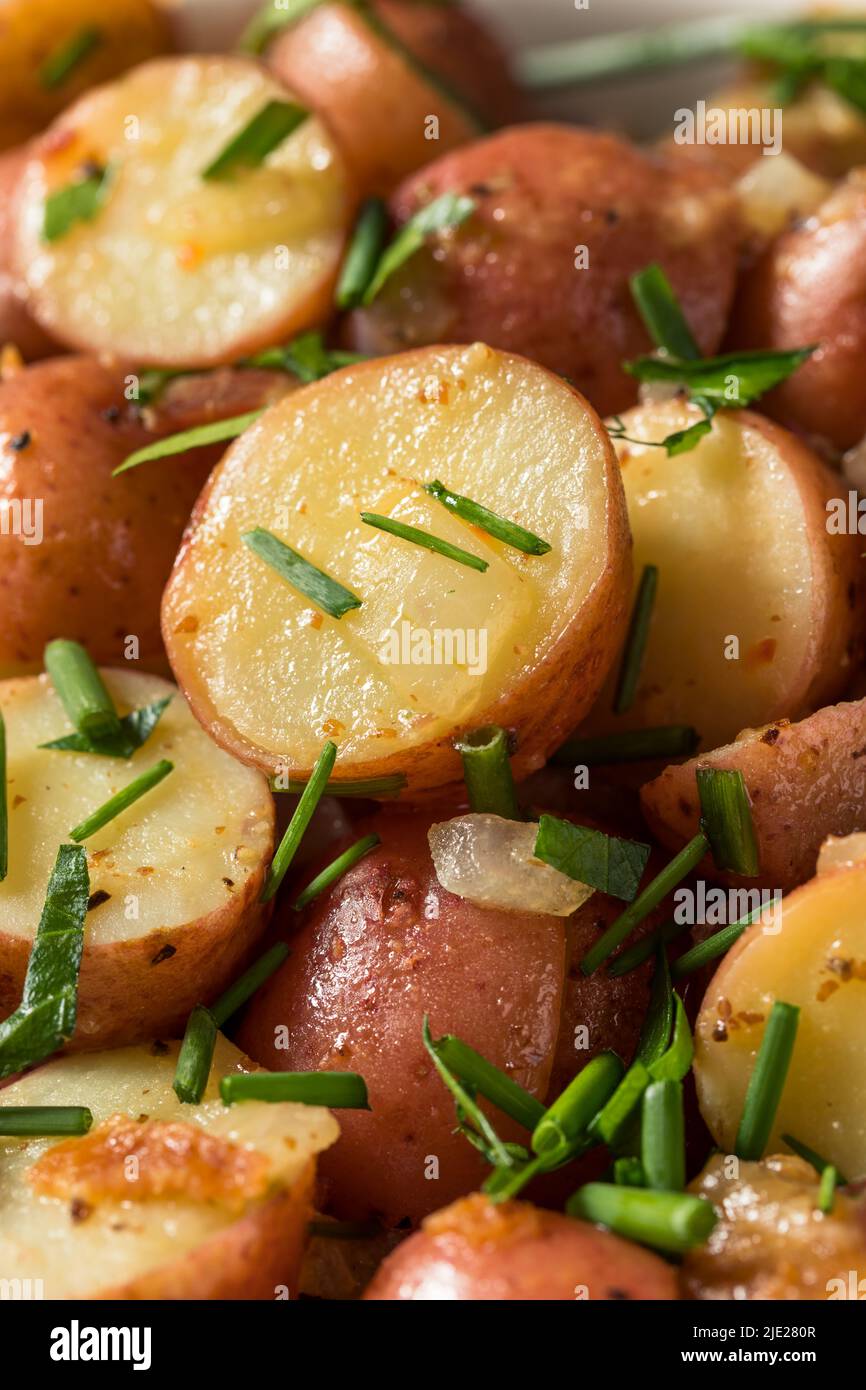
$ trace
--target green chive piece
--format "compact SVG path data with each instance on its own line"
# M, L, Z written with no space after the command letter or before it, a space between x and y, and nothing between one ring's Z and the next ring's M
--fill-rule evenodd
M586 955L581 963L581 971L587 975L592 974L617 948L626 938L635 926L646 917L671 890L698 864L708 848L708 840L699 832L651 882L604 933Z
M610 1147L618 1143L645 1090L652 1080L646 1065L637 1059L629 1068L613 1094L592 1122L591 1131L601 1141Z
M613 1166L613 1180L617 1186L640 1187L646 1186L645 1176L640 1160L633 1156L624 1156L615 1159Z
M49 1056L71 1037L75 1027L77 1008L78 978L83 947L83 935L90 891L86 851L80 846L61 845L49 880L45 902L28 964L21 1003L16 1011L0 1024L0 1077L8 1076Z
M485 572L489 566L489 562L453 544L420 529L391 518L363 511L361 518L366 524L441 555L480 572Z
M648 564L643 570L631 615L624 652L618 678L613 707L615 713L621 714L630 709L634 702L648 638L658 581L658 568Z
M39 69L38 75L41 86L48 91L60 87L74 71L102 41L102 33L95 27L84 27L50 53Z
M673 918L669 920L624 951L607 967L607 974L612 977L620 977L639 967L655 953L660 945L666 944L686 931L688 923L677 923Z
M77 223L92 221L101 209L106 199L116 172L110 165L93 172L74 182L58 189L48 195L45 201L42 234L43 241L50 243L60 239Z
M334 1071L307 1072L259 1072L228 1075L220 1081L220 1094L225 1105L254 1100L276 1103L291 1102L333 1108L370 1109L366 1085L358 1073Z
M758 1161L762 1158L771 1134L784 1088L795 1043L800 1011L798 1007L776 1000L770 1014L747 1090L741 1119L735 1142L735 1154L742 1159Z
M652 264L631 277L630 289L637 308L656 347L679 359L699 359L701 354L666 274L658 264Z
M234 439L244 433L264 412L264 407L241 415L214 422L176 433L132 453L113 471L112 476L117 476L143 463L180 454L190 450Z
M476 1101L474 1087L464 1085L443 1059L431 1035L428 1017L425 1013L422 1024L422 1042L440 1078L453 1097L457 1114L459 1131L478 1149L493 1166L511 1168L520 1161L514 1151L513 1146L503 1143L485 1114Z
M679 957L672 967L672 978L680 979L694 972L718 957L726 953L745 931L762 909L758 908L757 913L750 914L745 918L723 928Z
M297 912L302 910L336 882L355 864L381 842L380 837L376 834L371 834L360 839L345 851L315 877L301 893L294 903L294 908Z
M181 1103L198 1104L204 1095L211 1069L218 1030L216 1019L206 1007L198 1004L190 1014L177 1062L173 1088Z
M688 388L694 402L707 412L716 408L744 408L790 376L818 349L815 344L781 352L757 351L732 353L693 361L682 361L650 356L623 363L624 370L641 382L663 382Z
M747 876L756 876L760 870L757 841L751 810L751 805L742 772L738 770L707 768L699 768L695 774L702 813L701 824L708 838L716 867L723 871L730 871Z
M822 1172L819 1188L818 1207L821 1212L828 1215L832 1212L837 1184L839 1180L837 1171L834 1166L828 1165Z
M648 845L607 835L603 832L552 816L544 814L540 817L534 851L535 857L577 881L630 902L635 896L650 853Z
M684 1005L680 996L673 992L675 1012L672 1038L669 1046L657 1059L648 1063L649 1072L654 1080L683 1080L691 1068L694 1054L694 1045L692 1035Z
M516 796L509 756L507 735L501 727L490 725L472 731L454 744L462 759L464 777L471 811L480 814L493 814L509 820L520 820L521 816Z
M579 1189L568 1201L566 1209L568 1215L607 1227L621 1236L670 1254L682 1254L706 1241L718 1219L712 1204L703 1197L600 1183L590 1183Z
M102 805L81 823L69 832L69 838L78 843L87 839L113 820L161 782L173 771L174 763L163 759L141 774Z
M252 964L220 997L210 1008L210 1012L218 1028L222 1028L225 1024L277 970L289 956L289 948L281 942L275 944Z
M397 795L406 787L408 779L405 774L392 774L376 778L338 781L329 781L325 789L324 795L340 798L382 799ZM307 785L305 781L292 778L284 779L279 775L270 779L270 790L275 793L301 794Z
M0 882L6 878L8 871L8 810L7 787L7 761L5 720L0 710Z
M368 305L374 300L390 277L423 246L428 236L450 228L457 228L471 216L476 207L475 201L470 197L453 193L444 193L414 214L401 228L383 253L363 296L363 304Z
M826 1168L833 1166L818 1153L789 1134L785 1133L780 1137L796 1155L802 1158L814 1168L819 1174L823 1174ZM847 1186L849 1181L836 1168L837 1181L840 1186Z
M425 491L454 514L479 528L515 549L524 553L539 556L550 552L551 545L523 527L498 515L480 504L447 488L437 480L425 485Z
M44 654L44 665L66 713L79 732L95 744L104 739L110 740L121 736L121 725L113 702L98 670L83 646L73 641L60 639L47 643Z
M238 43L240 51L256 55L262 53L274 37L285 28L295 23L323 2L320 0L281 0L280 9L275 8L274 0L268 0L253 17L243 32Z
M504 1113L528 1130L534 1130L546 1113L543 1104L475 1050L454 1035L444 1035L438 1039L431 1040L431 1044L441 1062L467 1087L482 1095Z
M642 1100L641 1131L641 1163L648 1188L667 1192L682 1191L685 1185L685 1140L683 1094L682 1083L671 1080L653 1081L645 1091Z
M0 1103L0 1137L48 1137L79 1136L87 1133L92 1126L93 1118L91 1111L84 1106L4 1106Z
M308 598L324 612L337 619L354 609L362 607L362 600L344 586L310 562L267 530L258 527L242 535L243 543L280 576L283 580Z
M600 766L652 759L671 759L691 755L698 747L700 736L694 728L682 724L581 738L571 738L558 749L551 760L554 764L562 766Z
M381 255L387 224L386 206L382 198L374 197L366 200L362 206L348 251L343 263L335 295L337 307L344 311L359 305L372 279Z
M232 177L240 170L259 167L265 159L309 118L310 112L297 103L273 99L267 102L230 141L219 154L202 172L202 179L211 181Z
M674 1021L675 1007L670 972L666 955L663 949L659 947L652 983L649 1006L642 1028L636 1053L636 1060L648 1068L663 1056L670 1042Z
M533 1178L548 1170L544 1155L514 1162L510 1167L495 1167L483 1185L482 1191L495 1203L506 1201L516 1197Z
M607 1102L622 1078L625 1069L621 1060L613 1051L604 1051L589 1062L545 1112L534 1129L530 1145L537 1155L547 1154L557 1149L565 1149L584 1136L591 1121Z
M261 896L261 901L269 901L275 896L291 864L315 810L323 794L337 755L337 746L329 740L324 746L274 857Z
M85 752L100 756L116 757L127 760L147 741L174 696L166 696L119 719L119 733L101 737L98 742L79 732L63 736L38 746L42 749L57 751Z
M339 369L368 360L368 355L326 348L321 331L311 330L298 336L286 345L268 348L250 357L241 360L235 365L245 368L264 368L282 371L293 375L304 384L320 380Z

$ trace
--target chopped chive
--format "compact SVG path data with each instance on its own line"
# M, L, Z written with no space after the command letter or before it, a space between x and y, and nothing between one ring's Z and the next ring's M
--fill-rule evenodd
M663 1056L668 1047L674 1022L675 1005L668 962L663 948L659 947L653 977L648 1010L640 1033L635 1060L649 1068Z
M387 227L387 215L385 203L381 198L375 197L366 200L362 206L341 271L335 295L337 307L344 310L354 307L360 303L371 281L380 257Z
M324 791L324 795L340 798L366 798L377 799L395 796L406 787L408 778L401 773L366 779L329 781ZM290 778L284 779L279 775L270 781L272 793L282 793L299 794L303 792L307 784L304 780Z
M624 713L633 706L648 638L651 618L658 582L658 568L648 564L643 570L633 607L615 694L613 709L616 714Z
M482 1189L492 1202L497 1203L509 1200L517 1196L524 1187L535 1177L548 1170L546 1155L537 1157L515 1161L508 1167L496 1166L483 1185Z
M706 940L696 945L682 955L672 966L672 976L676 979L682 979L725 953L739 938L752 923L757 913L753 912L746 917L721 929ZM759 908L758 913L764 910Z
M593 1120L591 1130L607 1146L614 1146L618 1141L652 1079L648 1069L641 1061L636 1059L628 1069L614 1092Z
M210 1012L218 1028L222 1028L225 1024L277 970L289 956L289 948L281 942L271 947L240 976L229 987L210 1008Z
M704 1198L682 1193L654 1191L641 1188L590 1182L573 1194L566 1206L567 1215L605 1226L621 1236L670 1254L681 1254L705 1242L717 1222L717 1216L711 1203Z
M441 482L435 480L425 486L425 491L458 517L476 526L515 549L527 554L541 556L551 551L551 545L518 524L501 517L482 505L445 487Z
M337 881L355 864L381 842L378 834L371 834L360 839L345 851L315 877L301 893L294 903L294 908L297 912L302 910Z
M76 842L81 842L97 832L154 788L172 772L174 765L171 761L162 759L123 788L97 809L81 823L69 832L69 838Z
M285 345L267 348L250 357L242 359L234 365L243 368L263 368L277 370L292 374L302 383L313 383L344 367L368 360L367 355L325 347L321 331L311 330L299 335Z
M305 1072L256 1072L230 1075L223 1078L220 1084L220 1094L225 1105L254 1100L274 1103L291 1102L333 1108L370 1109L366 1085L358 1073L334 1071Z
M88 1132L92 1126L93 1118L91 1111L84 1106L4 1106L0 1103L0 1136L29 1137L79 1136Z
M650 356L643 357L624 363L624 370L642 382L663 382L686 387L690 392L692 401L708 414L717 408L735 408L746 407L762 395L791 376L817 349L815 344L784 351L742 351L694 361L686 361ZM684 452L681 447L672 452ZM672 436L664 442L669 445Z
M370 1240L382 1233L382 1227L376 1220L364 1221L343 1221L323 1219L315 1219L308 1223L307 1230L310 1237L341 1240Z
M363 512L360 518L368 525L425 548L480 572L485 572L489 566L488 562L461 548L418 528L378 514Z
M630 902L635 896L650 853L648 845L607 835L601 831L545 814L541 814L534 849L534 856L573 879L606 893Z
M613 1181L618 1186L641 1187L646 1186L645 1177L641 1163L639 1158L632 1156L623 1156L615 1159L613 1166Z
M218 180L232 176L240 170L257 167L303 123L309 118L310 112L297 103L273 99L267 102L228 143L220 153L201 173L204 180Z
M258 527L242 535L241 539L247 547L279 575L282 579L308 598L324 612L337 619L352 610L362 606L362 601L352 592L310 562L267 530Z
M79 731L39 745L40 749L55 751L85 752L100 756L114 757L128 760L147 741L173 697L168 696L121 717L119 721L119 733L101 737L97 742Z
M176 433L132 453L113 471L112 476L117 476L143 463L183 453L190 450L237 438L264 413L264 407L242 415L214 422Z
M505 819L517 820L521 818L509 759L507 735L501 727L490 725L472 731L454 744L461 756L471 812L497 815Z
M673 918L669 920L624 951L607 967L607 974L612 977L620 977L637 968L652 956L659 946L666 944L687 930L687 923L677 923Z
M671 725L582 738L571 738L556 751L551 760L556 765L566 766L582 764L588 766L606 765L662 758L667 759L691 755L698 747L700 736L692 726Z
M630 288L635 304L656 347L679 359L699 359L701 354L666 274L658 264L652 264L630 278Z
M675 1013L671 1041L663 1053L647 1065L653 1080L683 1080L691 1068L694 1054L694 1044L686 1012L681 998L677 993L673 993Z
M710 768L700 768L695 772L701 808L701 825L707 836L717 869L753 877L760 871L757 841L751 811L751 805L742 772L738 770Z
M477 1103L475 1088L472 1084L465 1085L443 1058L431 1035L428 1017L425 1013L422 1023L422 1041L439 1077L454 1099L459 1132L481 1152L494 1167L513 1168L519 1161L513 1146L503 1143L484 1112Z
M747 1090L742 1115L735 1142L735 1153L741 1159L758 1161L762 1158L771 1134L787 1076L796 1038L799 1016L799 1007L776 1000L770 1014Z
M84 27L51 52L39 68L39 80L42 87L49 91L62 85L79 64L84 61L102 41L103 37L101 31L95 27Z
M44 207L42 235L43 241L50 243L60 239L77 223L93 220L102 208L114 178L115 170L110 166L106 166L52 192L47 196Z
M76 642L58 638L48 643L44 652L44 665L66 713L78 731L88 739L96 743L103 739L110 740L121 736L121 725L113 702L98 670L83 646Z
M476 209L475 201L470 197L453 193L444 193L414 214L400 229L384 251L363 296L362 303L367 306L375 299L389 278L423 246L428 236L445 229L459 227Z
M528 1130L533 1130L541 1121L546 1113L543 1104L475 1050L454 1035L444 1035L437 1040L431 1039L431 1044L440 1060L465 1086L482 1095L504 1113Z
M626 938L635 926L646 917L671 890L698 864L708 848L708 840L699 832L651 882L602 935L581 961L581 970L586 975L592 974L617 948Z
M8 871L8 811L7 788L7 762L5 718L0 710L0 882L6 878Z
M261 896L261 901L268 901L274 897L292 862L317 805L323 794L337 755L336 745L329 740L323 747L309 781L302 794L271 864Z
M783 1133L781 1138L795 1154L803 1159L813 1167L819 1174L823 1174L826 1168L832 1165L818 1153L789 1134ZM837 1181L840 1186L847 1186L849 1181L836 1168Z
M218 1028L217 1021L209 1010L202 1005L197 1005L192 1011L188 1020L176 1067L173 1088L181 1103L198 1104L203 1097L211 1070Z
M827 1165L821 1175L818 1198L818 1208L822 1213L827 1215L831 1214L834 1203L836 1187L839 1180L837 1171L833 1165Z
M584 1136L591 1121L607 1102L622 1078L625 1069L621 1060L613 1051L606 1051L589 1061L541 1117L532 1133L531 1146L536 1155L548 1154L557 1149L564 1149Z
M641 1119L641 1161L647 1188L667 1192L680 1191L685 1187L685 1137L682 1082L671 1080L653 1081L643 1093Z

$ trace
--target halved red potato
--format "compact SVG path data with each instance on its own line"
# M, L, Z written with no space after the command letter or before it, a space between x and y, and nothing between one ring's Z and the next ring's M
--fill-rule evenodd
M422 1230L409 1237L384 1261L363 1298L372 1301L535 1301L675 1300L679 1297L675 1271L657 1256L604 1230L521 1202L494 1203L476 1193L426 1218Z
M254 997L238 1031L239 1044L263 1065L272 1070L343 1069L360 1071L367 1083L372 1111L347 1111L341 1118L341 1140L322 1163L328 1209L348 1219L382 1218L389 1226L418 1219L480 1185L490 1168L455 1128L454 1104L422 1043L422 1023L427 1013L434 1036L453 1032L539 1099L553 1098L589 1060L610 1047L630 1062L648 1004L648 966L615 979L600 971L589 980L579 972L579 962L622 905L597 893L570 918L481 907L442 888L434 870L427 838L429 825L451 813L440 807L435 814L413 815L397 808L358 823L351 838L376 831L382 842L309 907L299 921L287 902L277 928L289 938L291 957ZM492 1110L493 1123L502 1137L527 1143L527 1132ZM568 1192L581 1181L581 1168L566 1169Z
M328 130L316 116L309 116L254 168L240 167L219 178L203 179L204 172L270 101L291 101L289 93L253 61L234 57L156 59L75 102L31 148L19 190L16 266L28 288L30 308L45 330L67 344L161 365L206 366L229 361L288 337L326 317L355 198L343 161ZM44 237L46 198L105 169L102 198L90 217L76 221L49 242Z
M153 733L129 760L40 747L70 732L69 722L47 675L0 682L0 707L6 724L9 868L0 886L0 1018L9 1015L19 1005L27 965L57 847L79 823L137 776L165 757L175 766L162 783L86 840L92 904L86 920L73 1049L103 1048L181 1032L192 1006L215 999L244 965L270 915L259 899L273 847L274 808L265 778L218 750L196 723L176 688L155 676L112 670L102 674L121 715L170 696L170 701Z
M828 530L827 502L839 496L840 482L800 440L753 411L721 412L709 433L687 455L668 457L659 441L703 418L696 407L674 398L640 405L621 419L626 440L616 441L634 539L636 576L646 564L658 566L658 585L636 697L629 711L613 714L614 680L609 681L586 727L594 732L678 724L694 725L708 750L729 742L744 728L761 726L780 718L795 719L839 697L857 664L863 639L863 538Z
M0 154L0 345L13 344L25 359L30 360L46 355L56 346L33 318L26 305L26 291L13 267L14 237L14 202L21 173L26 162L26 149L20 148Z
M351 779L403 772L412 793L458 781L462 768L452 740L463 732L493 721L514 731L517 776L540 765L596 695L624 625L630 542L615 459L600 420L574 389L534 363L479 345L424 350L348 368L303 389L271 410L233 445L202 495L163 602L163 632L172 667L197 716L220 745L269 772L307 778L327 738L340 747L335 777ZM257 527L270 532L361 600L361 606L333 619L252 552L242 539ZM423 491L435 479L534 532L552 546L547 555L526 555L461 520ZM397 518L473 553L489 566L484 573L362 523L365 510Z
M866 1175L866 1112L851 1084L862 1072L866 1007L866 929L863 910L866 864L859 856L853 864L830 867L785 898L769 931L757 923L747 930L721 963L706 992L696 1026L694 1068L701 1111L712 1134L725 1153L732 1153L748 1084L773 1002L778 1000L800 1007L799 1023L793 1055L767 1149L770 1154L781 1150L781 1136L788 1133L820 1154L850 1180ZM833 842L837 859L846 842Z
M231 1043L218 1036L208 1085L199 1105L181 1104L172 1088L180 1044L159 1042L109 1052L53 1059L0 1091L0 1129L5 1106L87 1106L95 1121L88 1135L68 1139L0 1138L3 1184L0 1196L0 1278L29 1284L32 1298L62 1299L275 1299L295 1294L310 1215L317 1154L335 1142L339 1127L327 1109L291 1103L246 1102L226 1110L218 1097L221 1077L256 1069Z
M3 0L0 22L0 150L16 145L37 133L82 92L166 50L169 40L168 26L152 0L113 0L110 6L103 0ZM71 45L80 46L80 56L65 69L61 59ZM82 36L92 33L94 37L82 46Z
M520 92L510 75L505 54L488 30L475 17L452 5L420 4L415 0L377 0L365 9L341 3L323 3L280 31L265 55L273 72L327 121L364 189L369 192L389 193L399 181L435 157L467 143L483 131L482 117L497 125L516 118L522 105Z
M390 210L399 225L439 195L456 192L474 198L476 211L460 228L435 236L389 279L370 307L354 311L346 325L350 341L361 351L382 353L427 343L485 340L495 347L523 354L570 378L602 414L622 410L636 400L636 382L623 371L622 362L650 349L650 341L630 296L628 278L654 260L664 266L702 351L714 351L724 332L735 283L737 243L733 194L714 173L681 167L600 132L540 123L515 127L443 156L420 170L394 193Z
M818 1202L820 1176L808 1163L790 1154L778 1154L758 1162L745 1162L717 1153L688 1189L712 1202L719 1218L706 1243L689 1251L684 1257L681 1274L685 1297L706 1300L830 1300L862 1297L860 1280L866 1276L866 1208L862 1199L837 1190L830 1213L821 1212ZM850 1292L849 1270L854 1270L854 1293Z
M716 871L710 855L702 862L701 871L711 877L788 891L814 875L820 847L828 835L846 836L866 825L866 699L824 708L795 725L783 720L760 729L744 730L734 743L679 765L672 765L641 789L641 804L653 833L670 849L679 849L699 829L700 807L695 777L698 768L740 770L749 794L758 847L760 874L747 880Z
M730 341L737 347L781 350L817 343L818 349L796 374L766 397L762 406L776 419L840 450L855 446L866 433L866 402L862 388L862 371L866 353L866 170L858 168L836 187L811 215L779 236L741 281L731 320Z
M167 669L158 621L161 595L192 507L223 446L201 449L145 464L116 478L111 475L130 453L178 430L261 407L296 384L288 375L250 371L186 377L171 383L155 405L142 411L127 395L128 368L89 357L71 356L38 363L0 382L0 677L40 671L45 643L56 637L74 638L86 645L95 661L113 665L133 655L145 669Z

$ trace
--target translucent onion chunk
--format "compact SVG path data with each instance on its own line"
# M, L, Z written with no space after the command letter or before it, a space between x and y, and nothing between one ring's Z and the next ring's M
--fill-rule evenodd
M866 833L859 832L841 837L830 835L822 843L817 862L817 876L840 869L847 869L863 863L866 858Z
M467 814L430 826L428 838L437 878L445 889L480 906L508 911L569 916L594 893L592 888L571 878L534 857L537 824L507 820L491 814Z

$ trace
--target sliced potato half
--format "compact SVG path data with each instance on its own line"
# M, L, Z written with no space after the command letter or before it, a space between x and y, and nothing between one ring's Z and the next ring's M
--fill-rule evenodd
M178 1032L195 1003L213 1000L239 969L267 921L258 899L273 847L274 803L264 778L220 751L195 722L177 688L155 676L107 670L102 674L121 714L169 696L171 700L153 733L129 761L90 754L48 750L38 746L70 732L69 722L47 676L0 681L0 708L6 723L9 824L9 870L0 887L0 1017L10 1014L20 1000L26 967L58 846L88 815L157 761L168 758L175 768L158 786L86 840L92 906L86 919L77 1026L71 1046L92 1049Z
M825 503L839 492L839 482L809 449L789 433L754 412L725 412L716 417L712 430L691 452L669 458L658 442L702 418L697 408L677 399L640 405L622 417L627 442L617 442L635 547L635 577L649 564L658 567L658 587L636 698L626 714L612 714L613 682L604 692L588 726L595 730L631 729L668 724L690 724L699 731L704 749L728 743L744 728L762 726L777 718L795 719L840 696L849 677L864 622L857 589L862 582L862 537L829 533Z
M332 137L318 119L310 115L254 168L240 167L215 180L201 175L270 101L291 101L290 94L252 61L229 57L157 59L88 95L68 109L33 147L20 188L16 256L34 314L51 334L69 345L114 352L142 364L207 365L227 361L296 333L325 316L352 209L348 177ZM77 221L50 242L44 239L46 200L95 171L108 170L101 201L88 219Z
M622 632L629 579L629 542L621 484L605 430L588 404L561 379L527 360L480 345L427 349L342 370L273 407L231 447L202 496L163 599L163 633L172 667L197 717L220 744L264 769L306 778L328 737L340 747L335 777L354 778L404 772L415 790L458 780L461 764L451 740L466 730L492 721L515 730L517 773L537 766L593 700ZM286 581L247 547L241 537L257 528L267 530L361 599L361 605L336 620ZM457 517L423 490L435 479L548 541L550 553L528 556ZM362 511L393 517L467 550L490 566L484 573L361 522Z
M49 1299L274 1299L295 1288L310 1210L316 1155L336 1141L339 1127L327 1109L291 1103L246 1102L227 1109L218 1097L222 1076L257 1069L231 1044L219 1036L208 1085L200 1105L181 1105L172 1088L179 1045L160 1043L52 1060L0 1091L0 1131L5 1106L87 1106L93 1114L93 1129L84 1136L64 1140L0 1138L0 1280L30 1280L31 1296Z
M781 1136L787 1132L834 1164L850 1181L866 1175L866 1111L859 1088L866 1043L866 862L827 872L785 898L770 932L758 924L748 929L721 964L704 997L695 1032L695 1070L700 1107L711 1134L726 1154L732 1152L747 1087L772 1006L776 999L801 1008L793 1056L767 1150L771 1154L784 1150Z

